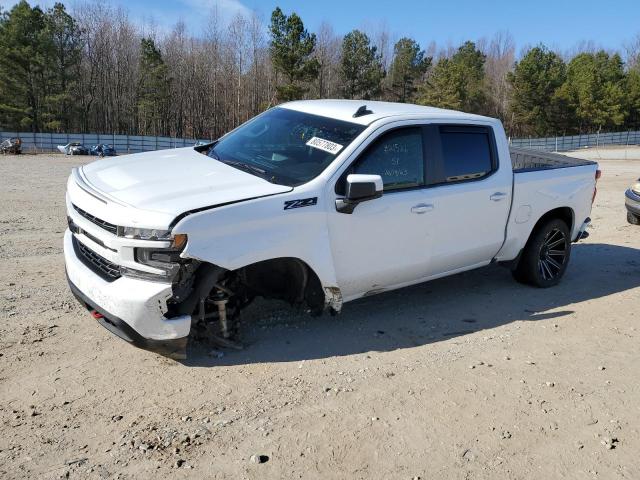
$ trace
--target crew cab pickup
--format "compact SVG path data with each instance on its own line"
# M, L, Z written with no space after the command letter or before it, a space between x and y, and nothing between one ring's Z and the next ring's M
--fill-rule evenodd
M183 355L189 332L206 332L224 344L233 342L239 312L256 297L276 298L303 305L312 313L339 312L344 302L499 262L510 267L516 280L538 287L554 286L567 270L572 243L585 237L599 173L596 163L559 155L511 149L499 120L471 114L407 104L339 100L293 101L266 111L211 144L104 159L74 169L68 181L66 200L69 227L64 236L66 270L71 290L103 326L137 346L175 356Z

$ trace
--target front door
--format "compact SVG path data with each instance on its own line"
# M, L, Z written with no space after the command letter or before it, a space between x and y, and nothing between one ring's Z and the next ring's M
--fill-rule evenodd
M428 272L431 243L431 233L427 226L431 207L426 200L424 151L422 127L403 127L383 132L369 144L336 183L336 193L329 196L331 202L342 195L343 179L350 173L381 175L385 187L382 197L358 204L352 214L341 213L329 207L329 229L337 281L346 300L365 294L378 292L390 287L412 282L425 276Z

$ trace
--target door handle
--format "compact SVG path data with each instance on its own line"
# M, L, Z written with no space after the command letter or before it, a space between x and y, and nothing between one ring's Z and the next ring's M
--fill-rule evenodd
M490 196L490 200L494 201L495 202L500 201L506 198L507 196L507 194L502 192L496 192Z
M411 210L412 213L421 214L425 213L434 209L434 205L432 204L419 204L412 207Z

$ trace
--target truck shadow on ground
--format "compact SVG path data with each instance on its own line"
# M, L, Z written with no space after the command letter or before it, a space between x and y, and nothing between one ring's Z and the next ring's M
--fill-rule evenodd
M520 321L534 321L555 319L554 323L579 322L580 318L571 308L572 304L629 290L640 286L640 250L632 248L612 245L583 243L574 245L570 266L561 284L550 289L539 289L519 284L513 280L508 270L496 265L354 301L345 305L341 314L334 317L327 314L314 318L271 303L259 302L248 309L244 316L243 339L247 348L241 351L226 351L223 358L212 357L209 353L211 349L197 344L190 347L188 359L182 363L188 366L216 366L271 362L289 362L371 352L382 352L425 345Z

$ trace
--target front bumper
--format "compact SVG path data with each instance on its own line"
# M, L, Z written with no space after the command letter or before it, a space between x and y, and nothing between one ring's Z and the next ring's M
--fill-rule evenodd
M169 319L163 316L167 309L166 302L173 294L171 284L154 282L125 277L121 277L113 281L106 281L91 270L78 258L73 246L73 234L67 229L64 238L64 252L67 277L72 292L77 299L90 310L94 310L103 316L97 320L108 330L135 346L171 356L180 356L179 352L183 353L191 327L191 316L185 315Z
M627 210L635 215L640 216L640 195L636 194L630 187L625 193L625 205Z

